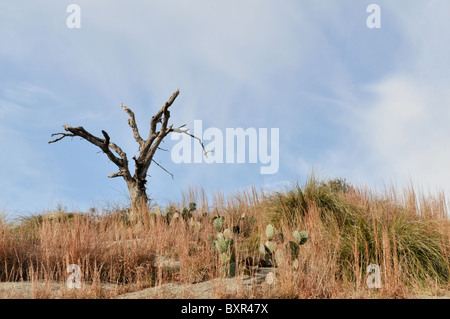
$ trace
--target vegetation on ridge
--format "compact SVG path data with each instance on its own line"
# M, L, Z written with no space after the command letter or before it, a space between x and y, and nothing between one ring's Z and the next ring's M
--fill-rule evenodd
M212 200L213 206L201 191L192 188L181 203L165 207L140 207L138 218L128 219L128 209L118 209L93 213L65 212L60 209L55 213L22 217L14 223L8 222L3 218L0 222L0 281L23 281L66 282L68 275L65 268L72 263L81 266L83 283L99 287L81 297L108 298L123 292L170 282L193 283L220 277L231 277L243 274L250 275L260 267L277 267L277 283L265 290L256 290L237 297L304 298L400 297L407 297L423 291L449 291L450 224L446 200L442 197L420 197L411 189L402 194L392 191L377 194L366 189L353 186L340 179L324 181L312 177L302 186L296 185L283 192L258 192L254 190L225 198L220 194ZM366 284L367 270L370 264L380 265L382 285L381 289L369 289ZM154 262L158 256L179 260L182 267L176 272L161 271ZM114 284L117 288L107 293L101 287L102 283Z

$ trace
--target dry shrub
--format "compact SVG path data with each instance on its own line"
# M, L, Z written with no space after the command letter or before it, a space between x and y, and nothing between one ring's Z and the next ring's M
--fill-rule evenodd
M264 229L270 222L289 239L293 230L306 230L310 235L308 242L299 248L298 269L294 269L288 264L279 266L276 283L231 296L220 286L215 295L224 297L281 298L406 298L419 291L444 291L449 289L450 223L448 217L446 199L442 196L417 196L412 188L400 194L392 189L379 193L363 188L354 187L342 180L322 181L312 178L303 186L296 185L284 192L265 192L254 189L226 196L217 192L210 201L202 189L191 189L183 195L182 203L171 205L173 211L180 212L192 202L197 204L191 218L168 219L163 208L143 206L131 221L127 209L118 208L87 214L59 212L22 218L18 223L7 222L4 218L0 219L0 280L12 282L24 281L65 284L69 275L66 270L69 264L78 264L82 270L83 292L63 294L69 298L108 298L124 292L172 282L193 284L225 275L218 255L210 241L217 233L212 224L214 216L224 216L225 228L240 230L234 235L237 267L237 275L248 274L242 262L250 257L254 260L260 259L259 245L264 239ZM367 266L377 264L381 268L382 289L367 289ZM179 261L180 270L170 271L158 269L155 263L155 256L164 256ZM38 289L32 297L52 297L51 289ZM113 284L115 288L104 290L104 284Z

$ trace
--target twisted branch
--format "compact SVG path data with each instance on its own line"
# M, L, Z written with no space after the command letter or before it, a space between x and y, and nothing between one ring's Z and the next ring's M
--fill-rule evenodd
M67 137L73 137L78 136L86 140L92 144L100 148L119 169L118 173L108 174L109 178L123 177L129 186L145 187L148 168L152 162L165 171L173 177L171 173L153 159L155 152L160 149L159 145L168 134L172 132L185 134L199 141L202 147L205 157L209 153L206 151L201 139L189 133L187 129L183 129L185 125L173 129L173 125L168 126L170 115L169 109L179 94L180 90L176 90L160 110L151 118L150 125L150 132L146 141L140 135L136 122L134 113L127 107L123 104L120 105L129 116L128 123L133 132L134 138L140 147L138 158L133 157L135 164L135 171L134 176L131 176L128 166L128 161L126 153L117 145L110 141L110 137L106 131L102 130L103 138L98 137L91 134L82 127L72 127L66 124L63 127L67 133L55 133L50 136L54 137L59 136L48 142L49 144L57 142ZM158 124L161 124L159 131L157 128Z
M135 116L133 112L123 104L121 104L121 106L130 117L130 118L128 121L128 123L132 130L136 141L140 146L141 148L144 143L145 142L140 135L139 132L135 119Z

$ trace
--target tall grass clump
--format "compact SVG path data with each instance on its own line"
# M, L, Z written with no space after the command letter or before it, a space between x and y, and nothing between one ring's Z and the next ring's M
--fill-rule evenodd
M270 198L266 219L279 225L284 223L288 225L304 224L314 229L311 235L320 237L321 244L330 250L326 253L332 255L335 261L334 270L329 274L343 282L353 283L358 287L364 287L367 267L371 264L380 265L386 285L401 289L408 286L425 286L432 283L448 287L449 279L449 235L445 225L449 223L445 200L441 196L440 201L433 198L423 198L419 203L412 189L405 192L402 199L393 189L380 195L365 189L358 189L341 180L321 181L312 176L303 187L297 185L288 191L275 193ZM331 282L335 279L330 277Z
M0 282L58 283L64 287L69 275L66 270L69 265L75 264L81 267L83 287L76 296L82 298L108 298L127 292L149 287L160 287L168 283L186 285L186 298L189 294L189 286L209 280L236 280L244 275L252 275L262 267L272 267L274 284L231 293L224 284L216 285L213 296L220 298L233 297L260 298L333 298L408 297L419 291L449 290L450 225L446 199L443 195L433 196L417 195L412 187L402 192L392 189L376 192L364 187L357 187L342 179L322 180L312 176L302 186L298 183L284 191L272 192L249 190L227 195L218 192L209 199L203 190L194 188L182 194L182 201L165 206L142 206L131 220L128 208L114 207L88 213L72 212L59 208L55 211L20 218L14 223L0 217ZM382 285L380 289L369 289L366 284L367 270L372 263L380 267ZM300 245L294 245L301 230L309 235L307 241ZM269 255L264 247L268 240L273 247L274 253ZM107 293L104 285L114 285ZM44 293L32 297L44 297L50 294ZM88 294L86 287L93 287Z
M2 220L0 227L0 281L31 281L66 282L68 275L66 269L71 264L78 264L83 271L82 276L85 282L94 283L99 281L117 284L132 283L151 284L154 273L153 264L154 250L148 243L132 242L136 234L132 233L117 213L113 213L99 219L87 214L59 213L35 215L21 218L15 223L9 224Z

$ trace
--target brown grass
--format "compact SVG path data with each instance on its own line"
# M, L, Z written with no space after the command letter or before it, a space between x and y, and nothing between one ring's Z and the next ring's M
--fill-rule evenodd
M197 210L193 212L193 221L180 219L168 221L164 216L153 214L155 208L141 207L138 218L129 221L127 211L118 208L98 213L64 213L27 217L16 223L6 222L5 218L0 220L0 281L9 283L28 282L32 288L28 295L16 289L0 291L0 297L54 298L54 283L60 284L60 298L111 298L123 293L169 283L193 284L226 276L218 256L211 243L211 237L217 233L212 226L212 218L218 215L225 216L225 229L240 225L242 233L235 236L236 261L240 261L250 256L258 260L260 242L264 240L264 227L270 222L291 241L293 229L306 230L310 235L308 242L300 248L298 271L289 266L279 266L277 282L231 296L217 286L215 296L226 298L403 298L416 297L420 294L440 295L449 291L450 222L445 198L441 195L434 197L418 196L411 188L401 195L391 189L379 194L364 188L345 188L312 179L303 187L294 187L286 192L272 193L259 192L255 189L228 196L217 194L210 201L202 190L192 189L183 195L183 202L173 205L179 212L191 202L197 203ZM78 264L82 271L82 289L76 290L64 289L69 275L66 271L69 264ZM381 266L382 289L369 289L366 284L368 265L373 263ZM179 271L160 271L155 265L155 256L163 256L179 260L181 266ZM238 264L238 273L244 273L243 265Z

